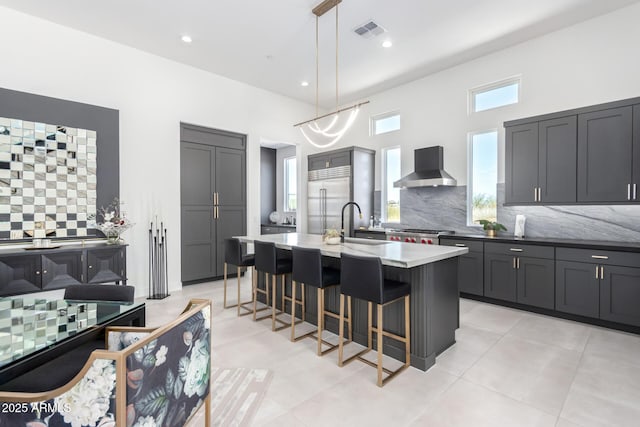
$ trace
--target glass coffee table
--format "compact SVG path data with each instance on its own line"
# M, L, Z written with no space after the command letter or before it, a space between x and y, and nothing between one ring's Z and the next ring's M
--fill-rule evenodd
M93 347L100 346L100 339L104 344L104 328L108 326L145 326L145 302L124 303L118 302L53 300L27 297L0 298L0 390L6 390L5 385L25 374L71 352L83 353L92 351ZM78 371L83 367L77 366Z

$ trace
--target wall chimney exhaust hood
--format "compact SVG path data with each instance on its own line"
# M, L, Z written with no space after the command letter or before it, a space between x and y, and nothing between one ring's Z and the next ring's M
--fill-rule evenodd
M443 146L434 146L415 150L414 155L414 172L393 183L395 188L411 188L433 186L457 186L457 181L443 170Z

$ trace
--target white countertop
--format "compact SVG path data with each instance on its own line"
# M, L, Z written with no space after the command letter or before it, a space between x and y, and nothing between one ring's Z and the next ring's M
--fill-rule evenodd
M346 238L345 244L331 245L324 242L322 236L298 233L277 234L246 236L234 236L242 241L251 243L255 240L275 243L277 248L288 249L294 247L317 248L321 250L322 255L335 257L339 258L342 252L354 255L365 256L373 256L381 258L382 264L396 267L409 268L450 258L468 253L468 248L460 247L432 245L354 238Z

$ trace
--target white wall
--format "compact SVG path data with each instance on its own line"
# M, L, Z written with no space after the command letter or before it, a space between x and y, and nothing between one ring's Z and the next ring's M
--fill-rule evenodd
M128 215L137 225L123 236L130 245L127 258L129 283L137 286L137 295L145 295L148 287L147 241L148 223L156 213L168 225L169 245L169 278L170 290L180 289L180 249L179 122L184 122L248 134L247 167L248 232L259 233L259 160L261 139L299 142L299 134L292 126L303 115L313 116L314 107L284 97L67 28L8 9L0 7L3 22L0 28L0 38L3 42L0 87L112 108L120 110L120 193Z
M467 138L469 132L498 129L500 141L498 181L504 182L504 121L622 99L640 96L640 56L637 51L640 38L640 5L635 5L574 26L518 45L370 97L371 103L363 109L353 129L339 146L360 145L377 149L402 144L402 165L403 175L413 170L413 149L434 145L445 146L445 169L458 180L458 185L465 185L467 181ZM467 94L469 89L516 75L522 75L521 102L517 105L471 115L467 114ZM400 131L373 137L368 136L368 116L396 110L401 111L402 127ZM376 189L380 189L379 167L376 170ZM381 156L378 150L376 159L379 166Z

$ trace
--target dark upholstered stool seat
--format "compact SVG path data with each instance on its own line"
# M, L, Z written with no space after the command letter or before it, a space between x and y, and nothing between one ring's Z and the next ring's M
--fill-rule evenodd
M323 340L322 335L324 328L325 316L330 316L339 319L339 315L325 309L325 289L339 285L340 281L340 270L330 267L322 266L322 257L320 249L294 247L292 249L293 269L292 273L293 289L293 296L295 299L295 284L299 283L317 288L317 329L301 336L295 337L295 321L292 325L291 330L291 341L293 341L316 334L317 344L317 354L320 356L339 347ZM352 333L351 324L349 315L348 323L350 340ZM322 343L330 347L326 350L322 352ZM292 317L295 317L295 310L292 310Z
M401 282L385 279L381 259L374 257L363 257L342 253L341 259L340 329L338 365L342 366L356 358L368 364L377 368L378 374L377 385L381 387L390 379L410 365L410 296L411 288L409 283ZM344 296L361 299L368 302L368 345L366 349L343 361L343 350L344 342L342 329L344 322ZM383 321L383 306L400 300L404 299L404 336L385 331ZM405 363L399 368L393 371L383 367L383 340L385 336L405 343ZM377 332L377 364L361 357L366 353L372 350L372 333ZM372 327L372 309L374 302L377 307L377 327ZM389 374L383 380L383 373Z
M131 303L134 301L135 287L123 285L103 284L84 284L80 285L73 285L66 287L63 299L74 300L110 301L127 302Z
M246 250L246 244L242 244L238 239L229 238L224 240L225 250L224 275L224 291L223 304L224 308L237 307L237 312L238 316L252 313L252 311L247 305L254 301L241 302L241 281L241 267L253 267L255 263L255 258L254 254L248 254ZM237 283L237 303L232 305L227 305L227 274L228 264L236 265ZM254 294L253 289L256 285L255 282L256 280L255 269L252 268L252 296ZM246 310L246 312L241 314L240 309Z
M276 248L274 243L254 240L255 254L255 269L265 274L265 283L268 290L269 283L269 275L271 275L272 288L271 291L272 330L276 331L290 326L290 323L284 321L276 316L284 313L286 300L291 301L292 307L299 303L304 307L303 301L298 301L293 297L287 296L285 290L286 285L285 280L285 275L292 273L292 260L289 251L280 250ZM277 311L276 304L276 284L277 276L281 276L281 309ZM282 326L276 328L276 322L280 323ZM254 299L254 310L255 312L256 303ZM291 295L296 296L294 291ZM303 319L304 317L304 308L303 310ZM295 318L290 320L294 322Z

